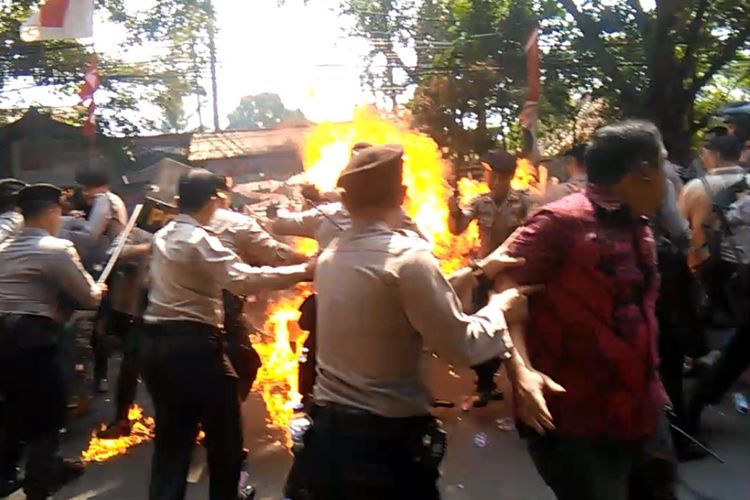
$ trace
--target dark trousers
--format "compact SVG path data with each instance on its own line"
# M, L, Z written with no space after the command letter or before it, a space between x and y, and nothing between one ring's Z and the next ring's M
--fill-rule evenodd
M156 416L155 446L151 472L149 500L182 500L185 495L187 475L199 424L204 431L210 477L210 500L236 500L242 460L242 434L236 375L223 353L222 340L218 331L206 325L188 322L166 322L156 325L144 325L140 348L143 374L154 404Z
M303 346L306 355L300 358L298 370L298 383L299 391L302 396L302 403L307 408L312 402L315 382L317 374L317 344L316 321L317 317L316 308L316 295L312 294L302 303L299 309L301 314L298 323L299 327L303 330L309 332Z
M716 362L698 381L691 403L691 413L699 412L707 404L717 404L748 367L750 363L750 326L744 326L735 333L727 345L722 349L721 354ZM697 418L699 415L692 414L693 418Z
M398 423L409 419L388 419L360 412L352 414L331 410L326 407L315 407L313 414L313 425L306 435L304 447L296 456L287 483L285 495L292 500L439 500L440 494L437 485L439 477L438 463L428 465L415 459L415 451L422 443L423 429L419 423L413 427L406 422L401 430Z
M223 293L225 316L225 332L226 352L238 377L237 387L240 400L245 401L249 395L262 363L260 356L253 346L250 339L250 330L243 313L244 299L224 291Z
M143 320L122 312L112 311L110 315L110 321L108 331L121 338L122 360L117 380L115 421L127 420L129 409L134 403L136 398L140 371L138 356L138 341Z
M487 392L491 392L495 390L497 386L494 380L495 375L502 365L502 360L498 357L489 360L483 363L470 367L476 373L476 389L478 393ZM474 291L473 298L474 310L476 312L488 304L489 294L492 290L494 285L491 280L483 279Z
M647 442L637 441L617 441L600 438L572 437L553 433L542 436L533 436L528 439L528 449L538 471L546 483L554 492L558 500L676 500L675 491L676 467L672 452L668 425L665 418L653 439Z
M28 457L24 490L30 498L44 498L52 492L61 461L58 455L59 443L59 430L64 426L66 402L64 374L60 368L56 346L19 348L13 352L0 353L0 393L4 398L0 418L0 473L7 478L13 478L25 445Z

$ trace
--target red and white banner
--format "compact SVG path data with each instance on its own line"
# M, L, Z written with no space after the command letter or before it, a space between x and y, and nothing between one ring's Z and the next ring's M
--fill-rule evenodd
M46 40L87 38L93 36L93 22L94 0L46 0L41 6L39 11L35 12L21 25L20 32L21 39L26 42L30 42Z
M538 43L539 41L539 28L535 26L525 48L527 63L527 80L528 90L527 99L524 105L519 119L523 128L527 130L535 130L538 119L538 106L540 95L540 56Z
M93 100L95 92L97 91L100 85L100 77L98 71L96 55L94 53L86 70L84 77L84 81L79 90L78 94L82 102L84 102L90 99Z

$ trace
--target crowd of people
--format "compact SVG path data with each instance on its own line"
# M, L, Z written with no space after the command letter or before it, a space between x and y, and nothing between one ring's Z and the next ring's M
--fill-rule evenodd
M58 446L68 407L80 404L66 393L75 361L70 359L71 315L77 308L97 311L90 336L94 352L93 391L107 392L111 337L119 337L122 353L113 418L97 435L108 440L130 434L129 412L142 376L153 403L156 425L149 494L151 500L184 499L191 454L200 429L205 435L212 500L253 499L254 488L239 481L247 450L243 449L241 405L251 390L260 363L243 310L247 296L313 280L315 293L301 306L300 326L309 332L300 383L307 417L295 421L294 461L283 494L293 500L437 499L447 433L430 411L436 403L424 374L429 352L476 373L476 389L462 409L482 407L505 398L494 379L501 367L508 375L518 430L541 477L560 500L675 499L676 461L703 457L699 420L705 407L718 402L747 369L749 353L750 186L746 164L750 124L741 121L708 133L699 159L687 169L671 164L659 130L651 122L629 121L601 127L588 141L563 153L570 177L548 186L541 197L510 188L518 158L498 149L480 157L490 192L467 202L449 199L449 228L457 236L476 220L482 242L467 267L445 277L429 242L404 211L403 150L399 145L356 144L333 193L305 190L314 207L307 211L270 210L266 222L230 209L228 179L196 168L180 177L172 218L132 228L124 202L111 191L107 176L96 168L79 171L77 196L66 196L57 186L0 180L0 498L22 487L30 500L46 499L85 470L81 462L61 459ZM322 251L311 260L280 241L285 235L315 239ZM729 337L713 352L707 333L722 329ZM689 392L682 384L685 376L697 377ZM23 480L18 465L27 456Z

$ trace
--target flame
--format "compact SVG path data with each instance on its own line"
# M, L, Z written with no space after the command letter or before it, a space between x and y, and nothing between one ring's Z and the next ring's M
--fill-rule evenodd
M432 242L443 271L449 273L463 266L479 245L479 233L475 222L460 237L453 236L448 229L448 199L454 194L447 180L451 168L443 159L439 147L430 137L409 129L406 125L385 119L371 108L358 108L351 123L320 123L307 135L303 153L306 168L304 173L305 181L316 186L322 191L334 190L339 175L349 160L352 146L360 142L375 144L400 144L404 149L404 182L408 189L405 211ZM298 308L310 291L308 286L294 293L286 293L267 307L268 319L264 326L265 333L274 338L268 342L254 344L264 363L259 372L256 387L261 393L266 404L269 423L273 426L287 431L295 409L301 400L297 378L299 351L292 346L300 345L304 335L296 324L300 315ZM521 159L512 186L517 189L533 187L536 178L533 164ZM485 183L462 178L457 185L464 204L489 190ZM297 244L297 250L313 255L318 248L313 241Z
M267 317L263 327L264 333L270 337L266 342L254 342L255 347L262 360L263 364L258 373L254 387L261 395L267 408L267 418L270 424L282 430L287 430L295 410L301 403L302 398L298 386L298 365L302 346L307 334L300 329L297 323L300 316L299 307L312 290L309 285L299 285L295 292L288 292L269 304L266 311Z
M527 190L537 194L541 193L538 187L538 177L537 170L529 160L524 158L520 158L517 160L516 171L514 177L511 182L511 188L518 190Z
M133 405L129 410L128 414L128 418L131 424L131 432L129 436L116 439L101 439L96 436L96 431L93 432L88 447L81 455L82 460L86 462L95 462L100 463L125 453L132 447L150 440L154 437L155 429L155 423L153 417L145 417L143 414L143 408L137 405Z

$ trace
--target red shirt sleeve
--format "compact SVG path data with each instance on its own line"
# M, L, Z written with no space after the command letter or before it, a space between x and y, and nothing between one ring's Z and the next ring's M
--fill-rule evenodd
M524 266L506 271L506 275L516 283L520 285L528 285L545 284L558 272L563 262L565 253L570 241L570 229L565 226L563 218L549 210L543 209L528 218L523 228L510 245L508 253L512 256L525 258L526 262Z

